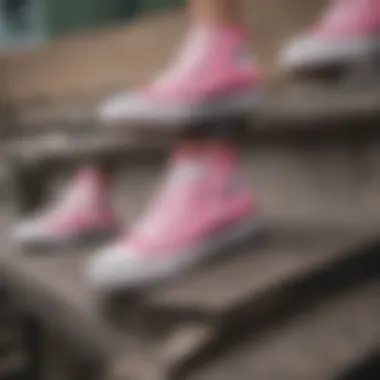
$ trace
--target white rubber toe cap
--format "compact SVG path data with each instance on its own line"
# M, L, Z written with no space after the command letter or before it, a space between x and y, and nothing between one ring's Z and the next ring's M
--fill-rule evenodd
M101 122L110 125L131 122L168 122L177 121L186 116L189 109L188 105L179 103L162 103L148 100L138 92L133 92L116 95L105 100L98 108L98 117Z
M102 103L99 108L98 112L100 120L106 122L112 122L121 121L125 119L134 118L139 116L144 110L144 104L141 99L137 94L131 93L122 93L109 98Z
M123 246L114 245L103 250L96 254L88 263L87 272L88 277L95 287L106 290L109 289L132 286L144 280L146 276L145 270L147 267L145 261L136 252L128 251Z
M374 41L362 38L354 39L325 39L313 37L300 37L284 49L280 55L280 66L285 70L290 70L306 67L313 67L346 62L367 53L375 47Z
M36 242L40 242L52 238L49 232L44 225L35 221L31 220L29 221L22 222L13 229L12 234L12 239L16 242L23 245L26 244L32 244Z
M321 51L322 43L319 41L312 38L304 37L300 37L294 41L284 48L280 54L280 66L286 70L296 68L300 66L305 65L319 59Z

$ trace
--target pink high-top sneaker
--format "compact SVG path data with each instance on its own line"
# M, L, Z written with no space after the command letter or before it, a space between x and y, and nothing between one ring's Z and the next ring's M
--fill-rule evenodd
M280 62L284 69L291 71L306 68L317 69L332 65L343 65L354 61L360 58L370 57L371 55L380 54L380 0L332 0L330 5L319 21L309 32L302 36L286 47L280 59Z
M245 32L240 28L220 28L203 26L194 29L189 35L178 56L165 72L160 75L144 88L135 92L117 95L105 101L100 107L100 119L108 124L132 121L151 122L168 125L216 115L229 115L250 110L257 99L261 81L257 68L250 53L249 41Z
M94 169L82 169L74 178L62 194L62 196L46 209L36 215L21 222L14 230L13 236L15 241L29 248L53 248L59 246L67 246L75 243L79 243L94 239L103 238L111 234L116 229L116 219L109 203L109 193L108 188L101 174Z
M88 274L94 285L102 289L113 290L123 287L132 287L144 284L173 275L193 264L232 245L247 239L258 229L258 208L255 199L245 183L240 177L235 154L230 148L215 148L208 152L203 152L180 149L173 156L164 182L149 208L147 213L126 235L110 246L100 251L89 263Z

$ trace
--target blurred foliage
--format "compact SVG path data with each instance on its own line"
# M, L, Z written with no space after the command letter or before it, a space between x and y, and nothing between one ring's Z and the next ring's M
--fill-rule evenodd
M184 4L185 0L0 0L0 47L11 48L16 48L52 39L61 36L98 28L117 23L125 23L142 15L175 7Z
M63 35L69 33L73 33L104 26L113 23L125 22L147 13L168 9L183 4L185 0L64 0L48 0L48 9L46 13L48 16L48 29L52 36Z

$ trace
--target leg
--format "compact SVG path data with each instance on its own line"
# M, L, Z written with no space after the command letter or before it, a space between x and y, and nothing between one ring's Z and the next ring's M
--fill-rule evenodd
M191 20L193 24L200 24L222 26L240 24L242 12L241 7L242 6L241 1L235 0L190 0L190 6Z

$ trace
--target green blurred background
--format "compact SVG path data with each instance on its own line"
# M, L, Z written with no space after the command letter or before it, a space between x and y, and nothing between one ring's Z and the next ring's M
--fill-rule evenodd
M124 23L149 12L155 12L180 6L184 3L184 0L0 0L0 47L9 49L29 46L43 42L62 36L85 31L115 23Z

